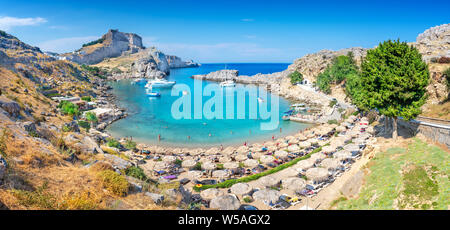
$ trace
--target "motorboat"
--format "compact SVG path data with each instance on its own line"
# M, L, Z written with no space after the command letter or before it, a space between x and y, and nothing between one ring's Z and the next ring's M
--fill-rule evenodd
M159 97L162 95L158 92L150 92L146 94L148 95L146 96L151 97Z
M219 84L221 87L235 87L236 84L235 83L233 80L226 80L228 81L224 81Z
M175 81L168 81L164 79L155 79L148 82L145 87L150 88L169 88L173 87L176 83Z

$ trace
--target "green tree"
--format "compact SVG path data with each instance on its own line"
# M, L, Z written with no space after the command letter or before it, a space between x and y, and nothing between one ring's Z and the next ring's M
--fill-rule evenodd
M289 75L290 80L291 84L296 84L294 83L302 82L303 80L303 76L300 72L296 71L295 71Z
M381 114L394 119L393 130L393 138L397 138L397 118L402 117L407 120L414 118L421 113L421 106L426 102L426 90L429 80L429 73L427 64L422 61L421 55L416 48L409 46L406 42L394 41L389 40L382 43L376 48L368 51L365 59L362 64L361 83L360 99L359 103L364 107L370 109L377 109Z

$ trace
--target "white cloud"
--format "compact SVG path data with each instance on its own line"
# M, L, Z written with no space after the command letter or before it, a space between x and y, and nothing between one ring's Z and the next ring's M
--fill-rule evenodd
M243 18L245 19L241 19L241 21L246 22L253 22L254 20L255 19L247 18Z
M99 38L99 36L88 36L84 37L76 37L64 38L53 40L51 40L39 43L38 46L42 49L40 50L55 52L60 53L71 52L80 48L81 48L82 44L95 40Z
M40 17L32 18L22 18L10 17L4 16L6 17L0 17L0 29L3 30L7 31L14 27L25 26L33 26L38 25L44 23L48 22L47 21L46 19Z

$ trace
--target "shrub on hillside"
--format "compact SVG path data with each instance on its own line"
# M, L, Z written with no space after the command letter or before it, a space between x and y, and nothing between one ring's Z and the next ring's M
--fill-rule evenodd
M322 91L327 94L331 93L330 84L338 84L346 80L349 75L358 73L358 68L355 63L353 57L353 53L349 52L346 56L344 55L336 57L328 67L323 72L318 75L316 82L316 86Z
M61 101L58 106L58 108L60 108L63 114L68 115L73 115L78 116L80 113L77 106L71 102L67 101Z
M126 175L129 176L136 178L140 180L145 181L147 180L147 177L142 168L133 166L128 168L125 171Z
M88 42L90 43L83 44L82 47L85 47L101 43L106 39L102 38L99 38L101 39L98 39L94 41Z
M109 147L120 148L121 145L120 144L118 141L112 138L108 138L107 141L106 145Z
M98 177L101 182L103 187L114 194L119 196L123 196L127 195L129 186L129 184L125 177L120 175L117 173L113 171L109 170L105 170L98 173Z
M295 84L303 81L303 76L300 72L296 71L292 72L294 73L289 74L289 76L291 84Z

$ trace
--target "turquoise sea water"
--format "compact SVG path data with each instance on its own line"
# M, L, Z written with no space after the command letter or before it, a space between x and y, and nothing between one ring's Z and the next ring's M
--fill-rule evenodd
M289 110L289 102L277 96L268 94L267 98L260 95L265 101L259 101L245 93L245 119L238 118L238 101L242 102L243 98L238 98L238 92L244 92L246 86L238 84L235 88L220 89L223 93L223 119L218 118L206 119L211 113L202 113L202 119L194 119L195 103L196 98L202 97L202 108L208 100L215 96L214 92L209 96L202 96L205 87L211 84L217 85L217 82L201 81L201 87L194 88L194 82L198 81L189 77L196 74L204 74L226 68L239 70L239 75L253 75L259 73L271 73L281 71L287 68L288 64L257 64L205 64L197 68L188 68L172 69L170 75L166 78L170 81L176 81L175 90L186 86L189 94L184 95L180 93L175 96L171 96L172 89L153 89L161 93L161 98L149 98L146 94L145 84L131 84L131 80L125 80L110 83L113 88L113 93L117 96L119 106L126 108L129 114L127 118L117 121L108 127L107 131L117 138L128 136L132 136L134 140L142 143L181 147L207 147L225 145L240 145L246 142L252 142L269 140L274 136L276 138L288 135L308 127L308 125L299 123L281 120L282 113ZM263 106L271 111L271 102L276 96L279 101L279 107L278 116L271 116L278 119L279 124L270 130L261 130L261 122L267 123L270 119L261 119L259 112ZM173 115L172 105L183 96L191 99L191 119L178 119ZM250 116L249 104L251 99L258 106L256 119ZM158 135L161 135L161 141L158 141ZM229 120L226 115L234 117ZM235 101L231 104L226 103L228 102ZM215 105L211 111L215 111Z

